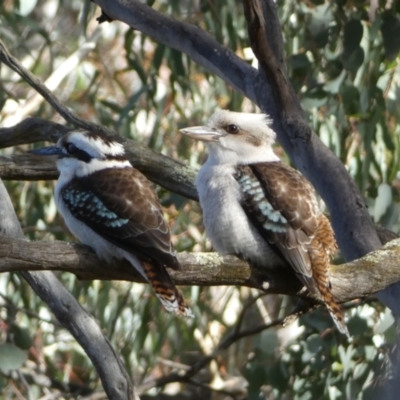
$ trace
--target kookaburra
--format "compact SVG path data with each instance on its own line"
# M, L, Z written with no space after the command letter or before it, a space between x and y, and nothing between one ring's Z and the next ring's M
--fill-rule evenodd
M121 144L108 138L103 133L88 131L72 131L61 138L56 145L31 151L38 155L58 155L57 167L60 173L55 190L55 198L58 209L71 233L83 243L93 248L99 258L109 262L113 259L126 259L152 286L156 294L167 311L186 316L192 316L192 312L171 279L165 267L169 267L176 270L180 267L171 241L169 227L163 216L162 208L154 190L144 175L134 168L126 158L124 148Z
M209 155L207 160L200 170L196 180L196 184L203 213L203 219L206 231L215 249L222 254L235 254L254 265L273 268L289 264L310 292L320 294L340 332L348 335L348 331L339 307L332 294L328 274L330 257L336 252L337 247L333 232L328 220L319 209L312 185L298 172L280 161L272 149L277 134L268 127L269 120L264 114L241 113L219 110L210 117L207 125L180 129L181 133L206 143Z

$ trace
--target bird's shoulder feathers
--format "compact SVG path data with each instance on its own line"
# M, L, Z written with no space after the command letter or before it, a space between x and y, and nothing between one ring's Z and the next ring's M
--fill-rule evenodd
M260 163L239 166L235 176L240 185L242 193L242 206L248 216L264 238L294 269L306 282L307 286L312 286L312 278L311 262L307 247L311 243L318 227L318 217L320 213L311 184L295 170L279 161L279 162Z

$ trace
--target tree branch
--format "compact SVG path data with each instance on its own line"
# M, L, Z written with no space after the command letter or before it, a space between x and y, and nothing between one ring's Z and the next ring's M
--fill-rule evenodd
M130 281L143 282L143 278L132 268L128 262L120 261L110 265L100 261L89 247L79 244L74 244L60 241L48 242L40 241L34 242L6 237L1 237L0 246L0 272L12 271L55 270L60 270L74 273L81 279L124 280ZM203 286L226 285L246 286L260 288L260 282L266 282L264 288L266 293L278 293L299 296L307 296L301 289L301 285L289 267L286 271L255 268L250 269L247 263L233 256L221 256L215 253L179 253L178 258L182 266L182 271L169 271L178 285L198 285ZM373 294L400 280L400 238L390 242L381 249L373 252L358 260L344 264L331 266L330 277L333 293L340 303Z
M154 182L169 190L196 201L198 197L194 182L197 172L192 168L167 156L158 153L132 140L124 139L123 142L128 158L132 164ZM13 127L5 128L0 128L0 148L42 141L56 142L59 138L72 129L59 124L43 120L39 118L28 118ZM59 175L54 160L48 160L38 157L31 154L0 156L0 177L5 180L40 180L57 179Z
M173 19L158 12L138 0L93 0L109 17L119 20L151 37L156 41L186 54L195 62L222 79L242 94L255 101L254 83L258 74L257 70L219 43L209 34L196 26ZM272 101L272 94L269 87L265 83L259 82L264 89L270 92Z
M129 400L137 398L135 390L123 365L110 343L94 320L79 304L51 272L29 272L25 270L22 274L35 291L49 307L60 322L75 338L86 352L96 368L108 397L114 399ZM30 243L23 240L24 236L15 213L10 199L1 179L0 180L0 233L7 236L0 236L0 246L4 248L4 243L9 241L12 255L12 247L11 242ZM6 260L2 258L2 263Z

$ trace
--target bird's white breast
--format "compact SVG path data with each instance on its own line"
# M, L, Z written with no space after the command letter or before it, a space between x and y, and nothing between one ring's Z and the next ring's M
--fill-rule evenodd
M259 234L246 215L240 203L241 194L239 185L233 176L235 171L233 166L225 165L216 165L206 162L201 169L196 180L196 184L199 195L200 203L203 210L203 219L207 234L216 250L222 254L237 254L253 262L266 267L274 267L282 264L282 261Z

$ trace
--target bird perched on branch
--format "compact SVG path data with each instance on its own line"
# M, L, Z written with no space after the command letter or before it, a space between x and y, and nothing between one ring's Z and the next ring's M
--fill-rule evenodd
M83 243L93 248L100 259L107 261L114 259L127 259L132 265L152 286L156 294L167 311L186 316L192 316L192 312L171 279L165 267L169 267L176 270L180 268L171 240L169 227L163 216L162 208L155 192L144 175L134 168L125 157L124 147L119 143L98 132L86 131L72 131L61 138L56 145L32 151L32 153L42 155L58 155L57 165L60 174L55 191L55 196L57 207L70 231Z
M333 232L328 220L319 209L312 186L299 172L281 162L274 152L272 147L276 138L275 132L268 127L267 115L231 112L226 110L217 110L209 120L207 126L192 127L179 130L183 134L206 143L209 154L196 179L206 232L216 250L224 254L235 254L254 265L271 268L275 268L289 264L309 291L315 294L320 294L340 332L348 335L348 331L339 307L332 294L328 274L330 257L336 252L337 247Z

